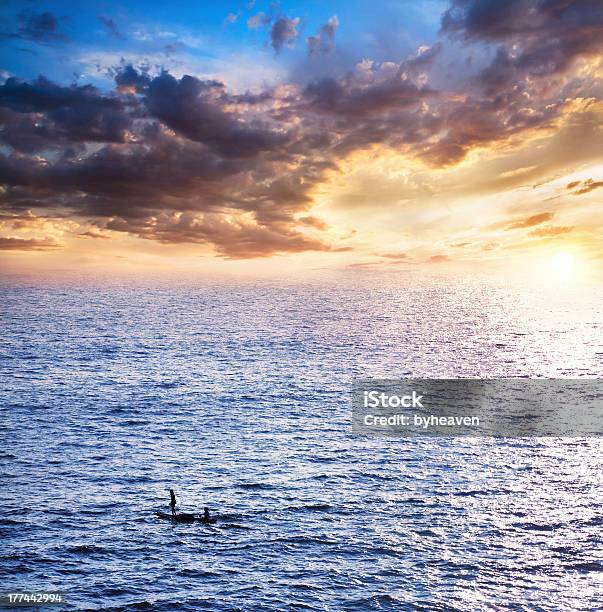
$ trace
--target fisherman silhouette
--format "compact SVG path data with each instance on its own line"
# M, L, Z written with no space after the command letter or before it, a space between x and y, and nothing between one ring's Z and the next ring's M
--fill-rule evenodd
M170 504L172 515L176 515L176 497L174 492L173 489L170 489L170 493L171 499Z
M170 519L178 523L192 523L196 521L201 523L212 524L216 524L216 518L210 517L210 512L208 507L204 507L204 514L183 512L177 512L176 509L177 501L175 493L173 489L169 489L170 495L170 502L171 514L159 511L155 513L159 518Z

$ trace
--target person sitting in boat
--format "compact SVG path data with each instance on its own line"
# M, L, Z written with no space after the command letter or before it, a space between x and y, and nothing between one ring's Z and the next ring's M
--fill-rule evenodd
M176 515L176 497L174 492L173 489L170 489L170 495L171 499L170 504L172 515Z
M204 507L203 523L204 522L210 522L210 516L208 507Z

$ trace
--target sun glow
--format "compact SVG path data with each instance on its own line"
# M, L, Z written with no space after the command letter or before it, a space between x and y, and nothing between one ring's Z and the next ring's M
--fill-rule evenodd
M578 268L578 260L574 254L566 251L560 251L552 256L549 263L550 272L552 275L560 280L566 280L574 278L576 276Z
M581 287L587 287L594 279L594 272L591 259L580 249L572 245L561 249L548 249L534 257L531 264L526 263L527 276L535 286L554 289L577 289Z

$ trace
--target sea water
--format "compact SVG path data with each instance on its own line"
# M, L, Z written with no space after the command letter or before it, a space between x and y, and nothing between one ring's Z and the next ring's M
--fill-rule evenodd
M36 281L18 277L2 280L0 424L2 481L0 587L4 592L61 590L66 596L62 609L245 610L461 610L489 608L593 610L602 603L603 565L601 560L603 444L600 439L374 438L351 435L350 393L354 377L600 377L603 373L603 297L601 289L566 297L474 279L410 279L402 275L341 272L307 280ZM155 518L155 510L169 511L169 488L175 489L181 511L201 511L204 505L219 519L215 525L175 524Z

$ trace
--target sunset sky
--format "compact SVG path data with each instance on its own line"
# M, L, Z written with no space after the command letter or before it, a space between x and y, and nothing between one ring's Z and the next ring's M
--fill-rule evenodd
M603 3L599 0L420 0L372 2L173 2L6 2L1 6L0 39L3 60L0 75L0 270L4 273L75 271L195 270L213 272L271 269L449 267L517 267L541 260L600 269L603 263Z

